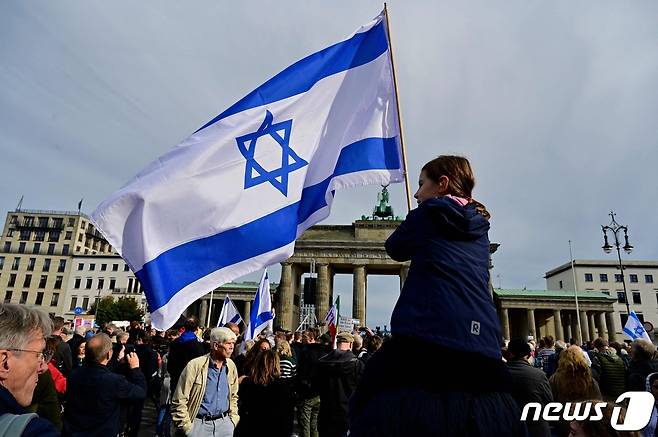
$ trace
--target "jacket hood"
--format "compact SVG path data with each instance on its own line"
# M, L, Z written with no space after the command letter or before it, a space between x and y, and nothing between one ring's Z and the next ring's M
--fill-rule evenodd
M432 221L438 228L455 239L464 240L474 240L480 238L488 232L490 226L488 220L481 214L477 212L475 204L471 203L464 206L459 205L454 201L446 197L437 197L425 200L419 207L425 209L430 216Z

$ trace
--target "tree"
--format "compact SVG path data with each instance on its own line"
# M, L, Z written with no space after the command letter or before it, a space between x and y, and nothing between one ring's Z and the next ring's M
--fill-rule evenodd
M115 301L113 297L107 296L102 299L99 304L97 310L95 302L89 309L88 314L95 314L96 323L100 326L104 323L119 320L125 320L129 321L142 320L144 313L135 300L130 298L121 298Z

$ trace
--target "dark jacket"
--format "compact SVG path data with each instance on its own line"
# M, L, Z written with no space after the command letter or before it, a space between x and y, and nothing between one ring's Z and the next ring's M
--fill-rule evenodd
M33 394L32 403L26 410L36 413L41 417L49 421L55 426L58 431L62 430L62 423L61 406L52 376L50 370L39 375L37 385Z
M630 391L642 391L646 390L646 379L649 374L656 372L658 372L658 360L646 360L638 361L632 360L629 367L629 372L627 390Z
M388 239L385 246L390 257L397 261L411 260L410 269L391 319L391 334L415 337L453 349L480 353L491 358L500 359L502 335L499 322L489 290L489 241L488 237L489 223L477 210L473 203L463 207L447 197L439 197L426 200L408 214L405 220Z
M293 426L293 411L294 405L291 388L288 381L284 379L278 379L266 386L256 384L249 379L245 379L240 385L239 392L239 413L240 419L235 430L235 437L267 436L276 437L288 437L292 434Z
M56 437L60 435L59 431L56 430L52 423L42 418L36 417L31 420L26 427L21 437ZM0 386L0 416L7 413L19 415L28 413L25 409L21 407L10 392L2 386Z
M533 367L525 360L515 360L508 362L507 366L511 375L511 383L510 392L521 410L527 403L534 402L538 402L543 406L553 401L552 391L545 373L541 370ZM551 437L549 425L545 420L541 419L537 421L528 420L526 423L528 430L529 436L542 436Z
M363 372L364 364L357 359L351 351L335 350L319 359L316 380L320 395L320 409L318 419L318 431L322 437L343 436L349 428L348 405L349 399L356 388Z
M167 366L167 369L170 375L170 385L172 392L175 391L177 383L183 370L189 361L200 356L204 355L204 351L203 346L193 332L185 331L180 337L170 344Z
M626 373L624 361L611 350L602 353L598 352L594 353L592 359L592 375L597 381L599 385L601 393L605 399L609 399L616 400L618 396L626 391Z
M297 376L297 394L302 399L309 399L319 396L319 391L316 381L317 370L319 359L328 353L326 347L319 343L311 343L309 344L304 344L298 359Z
M72 371L67 383L67 405L64 416L64 435L71 436L116 436L120 430L121 416L121 406L124 401L145 399L146 395L146 381L140 369L132 369L126 377L111 372L106 366L95 363L86 363L83 366Z
M60 342L55 353L54 357L56 361L57 365L56 366L65 377L67 377L72 368L72 355L70 346L64 342Z

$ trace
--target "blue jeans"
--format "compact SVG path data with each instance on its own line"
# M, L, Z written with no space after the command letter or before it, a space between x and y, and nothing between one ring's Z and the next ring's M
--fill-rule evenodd
M171 431L172 417L170 411L170 404L165 404L160 407L158 411L158 415L156 425L156 436L161 437L171 437Z

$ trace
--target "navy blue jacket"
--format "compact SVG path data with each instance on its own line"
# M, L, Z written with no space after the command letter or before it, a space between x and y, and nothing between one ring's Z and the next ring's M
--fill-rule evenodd
M392 334L418 338L452 349L480 353L488 357L500 359L502 335L499 322L489 290L489 241L488 236L489 222L477 212L474 203L463 207L447 197L439 197L426 200L408 214L406 219L386 241L386 249L390 257L397 261L411 260L410 268L400 296L392 314L391 325Z
M25 429L21 435L21 437L53 437L60 436L60 434L51 422L38 417L29 421ZM18 415L28 413L25 409L21 407L10 392L2 386L0 386L0 415L7 413L9 413Z
M84 363L81 367L72 371L67 381L66 404L64 416L64 435L71 436L116 436L120 430L120 414L122 401L146 399L146 381L140 369L131 369L127 377L111 372L106 366L94 363Z

